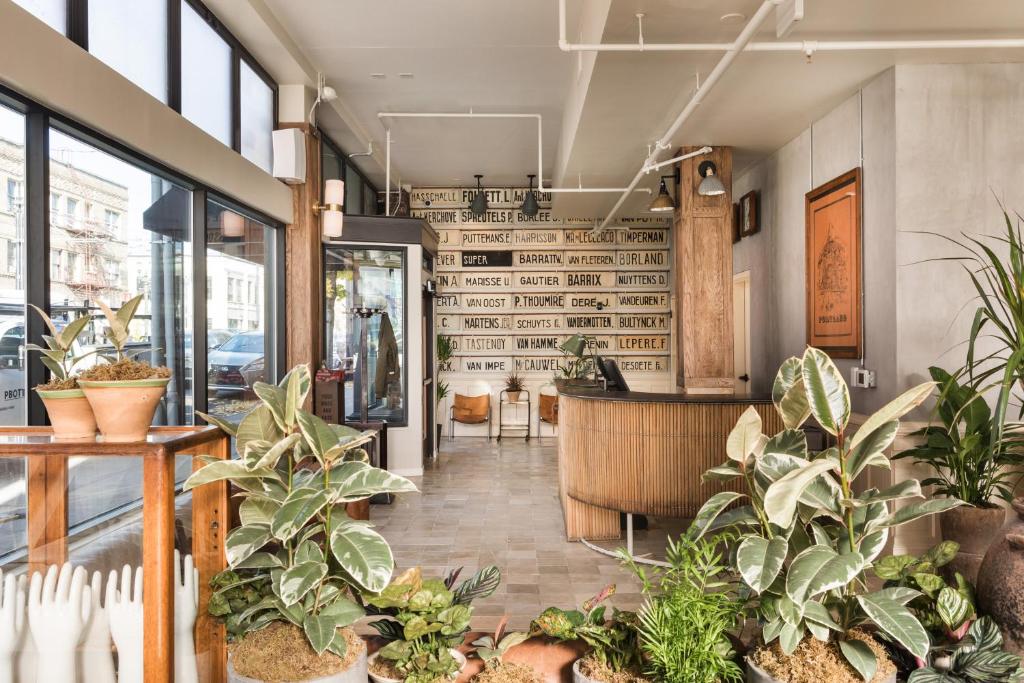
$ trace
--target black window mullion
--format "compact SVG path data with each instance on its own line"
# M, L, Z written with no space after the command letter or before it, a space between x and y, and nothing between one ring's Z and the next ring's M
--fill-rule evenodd
M237 48L232 47L231 51L232 65L231 82L232 96L231 115L232 137L232 149L237 152L241 153L241 99L240 68L241 58Z
M167 58L168 92L167 105L177 112L181 113L181 4L184 0L168 0L168 30L167 43L168 51Z
M286 326L284 315L286 298L285 247L285 230L265 225L264 231L265 253L265 331L264 337L266 362L265 375L268 382L278 382L284 374L287 361L286 350ZM315 373L319 368L315 366L310 369Z
M39 107L32 107L26 117L26 185L25 197L26 215L25 246L25 286L26 302L34 305L45 311L49 311L50 299L50 281L49 256L50 246L49 201L50 186L49 169L49 115ZM41 362L39 354L27 354L25 361L27 387L34 387L47 381L45 366ZM26 307L25 328L26 342L45 346L42 336L47 332L44 322ZM28 391L28 425L46 425L46 411L36 391Z
M192 260L193 294L194 299L193 312L194 317L192 350L193 354L193 388L194 424L204 424L202 419L194 411L208 412L208 329L207 254L207 194L205 190L197 189L192 192L192 234L193 256Z
M68 0L67 5L67 29L66 36L75 43L85 50L89 50L88 41L88 0Z

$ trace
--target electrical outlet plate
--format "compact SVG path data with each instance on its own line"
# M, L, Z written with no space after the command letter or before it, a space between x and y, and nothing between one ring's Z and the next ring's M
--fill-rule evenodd
M876 386L876 373L863 367L852 367L851 372L850 386L857 388L872 388Z
M778 40L784 38L793 28L797 22L801 21L804 17L804 0L783 0L776 8L776 31Z

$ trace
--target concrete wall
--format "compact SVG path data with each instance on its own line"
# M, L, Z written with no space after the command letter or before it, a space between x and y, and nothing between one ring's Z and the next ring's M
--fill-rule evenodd
M864 365L878 374L876 389L851 389L855 411L869 412L881 406L901 390L926 379L928 365L954 367L962 361L973 308L960 312L973 296L969 280L960 267L951 262L918 263L925 259L955 255L958 250L939 238L912 233L919 229L956 237L961 232L996 234L1003 227L997 195L1011 211L1024 206L1024 130L1019 125L1019 112L1024 110L1024 64L897 66L882 73L779 150L734 178L734 194L737 198L753 188L761 191L762 231L734 245L734 272L751 271L752 390L769 391L777 366L788 356L801 353L806 341L804 193L859 165L863 167ZM846 376L859 361L837 361Z

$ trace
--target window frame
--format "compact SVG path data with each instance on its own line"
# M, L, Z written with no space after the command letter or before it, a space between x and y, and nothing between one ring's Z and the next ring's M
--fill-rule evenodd
M377 199L379 192L376 186L357 165L351 162L349 156L329 135L324 129L318 127L317 131L322 143L321 156L321 166L324 149L328 148L339 160L339 166L342 180L345 179L349 168L357 174L361 183L360 192L360 198L369 189L377 206L379 206ZM351 211L346 203L344 210L345 215L382 215L381 213L371 214L364 214L363 209L364 202L361 198L360 205L357 211ZM320 202L324 200L323 196L326 179L321 182L320 195Z

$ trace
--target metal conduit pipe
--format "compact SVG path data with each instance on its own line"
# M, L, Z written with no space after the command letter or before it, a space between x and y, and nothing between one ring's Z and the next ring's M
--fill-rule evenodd
M661 151L670 147L671 139L688 119L729 68L780 0L764 0L733 43L730 49L724 54L706 79L668 129L655 144L652 150L623 193L601 223L595 229L595 233L605 229L625 202L631 192L646 174L645 170L658 163L657 158ZM562 9L564 9L564 0L561 0Z

